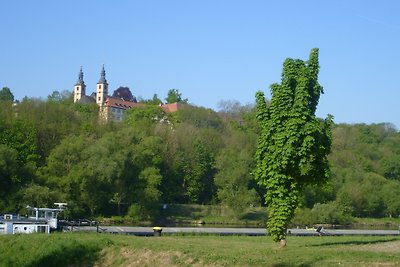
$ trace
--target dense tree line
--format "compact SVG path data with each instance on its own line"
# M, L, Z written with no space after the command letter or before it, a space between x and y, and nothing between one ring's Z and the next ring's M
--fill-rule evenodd
M351 217L400 217L400 200L398 196L400 189L400 134L392 124L385 123L367 125L363 124L356 124L352 125L344 124L335 125L333 132L332 152L329 158L331 169L331 178L327 186L306 188L303 203L303 212L301 213L304 223L310 223L310 220L331 223L342 223L351 222Z
M45 100L26 98L17 104L7 99L1 101L0 118L0 213L22 211L26 205L48 206L55 202L69 202L69 216L126 215L136 219L156 218L161 203L181 203L220 204L232 207L239 216L249 205L262 205L265 192L254 180L255 156L259 131L254 106L243 106L235 102L222 102L220 112L189 105L175 113L166 114L150 99L146 108L133 109L128 111L124 122L102 124L98 118L98 109L96 105L74 104L69 93L54 93ZM386 216L399 216L400 210L400 134L392 124L375 124L335 125L333 129L332 153L329 157L331 168L330 182L325 186L307 186L298 213L302 219L317 222L346 222L353 216L381 217Z

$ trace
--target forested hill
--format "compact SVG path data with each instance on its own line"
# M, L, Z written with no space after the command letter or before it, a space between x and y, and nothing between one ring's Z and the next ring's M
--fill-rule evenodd
M222 111L218 112L205 108L189 106L175 113L166 114L156 105L130 110L124 122L103 124L99 123L97 105L73 104L70 98L39 100L26 98L15 106L12 102L2 102L0 112L0 213L21 211L26 205L47 206L54 202L68 202L70 216L119 215L148 219L157 215L160 203L180 203L221 204L231 206L239 214L250 205L261 205L263 192L255 183L251 174L254 167L254 156L257 144L258 128L253 107L226 102ZM400 134L390 123L377 124L335 125L333 132L333 150L330 156L332 178L328 186L317 188L307 187L302 207L303 212L316 216L323 216L319 221L343 221L352 216L366 216L371 217L398 216L400 211Z

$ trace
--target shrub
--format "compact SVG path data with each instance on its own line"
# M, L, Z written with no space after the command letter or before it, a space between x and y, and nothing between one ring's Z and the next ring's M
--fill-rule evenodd
M143 210L142 206L136 203L130 206L128 210L128 217L129 217L134 221L139 221L143 219Z
M315 204L312 210L311 211L311 215L315 223L328 224L347 224L351 223L352 219L351 215L347 214L340 209L337 204L337 203L332 201L332 202L325 203L323 204L319 203Z
M294 218L292 222L295 225L304 225L325 224L341 224L343 225L351 223L353 221L353 217L348 213L344 212L337 203L332 201L327 203L316 203L312 209L305 208L297 210Z

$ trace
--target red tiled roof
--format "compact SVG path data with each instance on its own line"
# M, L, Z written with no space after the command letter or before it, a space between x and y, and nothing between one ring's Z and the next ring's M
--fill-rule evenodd
M125 110L137 107L143 107L147 104L143 103L139 103L128 101L123 100L119 98L109 96L106 100L105 102L105 106L109 107L113 107L123 109ZM175 102L177 103L163 104L160 106L164 111L168 113L172 113L177 111L183 107L183 104L179 103Z
M142 103L139 103L128 101L123 100L119 98L111 97L110 96L106 99L105 104L105 106L110 107L114 107L124 109L128 109L136 107L142 107L146 104Z
M182 104L176 102L174 103L166 104L162 104L161 107L165 112L170 113L175 112L180 109L182 108Z

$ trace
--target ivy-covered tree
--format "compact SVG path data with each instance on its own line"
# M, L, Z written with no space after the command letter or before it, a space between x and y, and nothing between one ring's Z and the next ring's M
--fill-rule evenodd
M332 116L330 115L323 121L317 118L315 114L320 95L324 90L318 82L319 63L318 58L318 49L312 49L308 62L296 59L286 59L284 63L281 83L271 85L272 99L268 108L263 92L257 92L256 96L257 106L257 118L261 128L256 156L256 165L255 174L258 184L266 188L265 202L268 206L269 216L267 225L269 233L276 242L280 241L281 246L286 246L286 229L298 205L302 191L306 185L322 183L329 177L329 166L327 157L331 149L331 138Z

